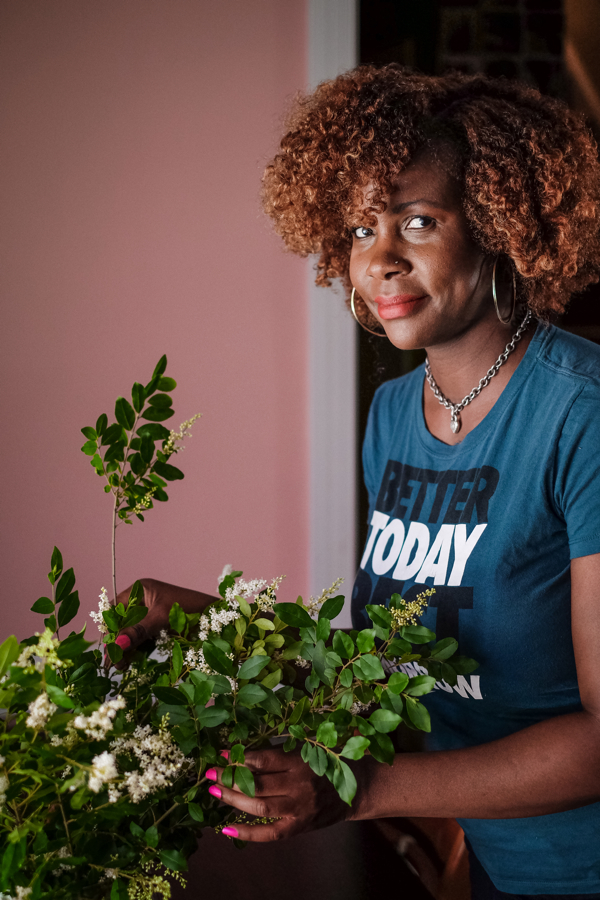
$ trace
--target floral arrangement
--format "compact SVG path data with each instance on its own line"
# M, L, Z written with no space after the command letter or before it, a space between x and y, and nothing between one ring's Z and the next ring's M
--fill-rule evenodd
M223 766L223 782L254 796L253 772L245 765L245 750L280 742L287 753L297 749L314 772L329 779L342 799L351 805L357 786L350 762L368 754L391 765L395 751L390 735L401 724L428 732L429 715L420 700L442 677L451 685L477 663L459 655L452 637L436 643L434 633L415 623L431 589L409 604L395 593L386 606L367 606L372 627L357 631L333 630L331 623L344 606L337 582L317 599L277 602L280 579L246 581L228 566L219 580L219 599L203 613L187 614L175 603L169 614L169 631L159 635L154 652L138 650L129 669L118 671L123 651L115 641L120 630L144 619L143 587L136 581L126 605L116 602L114 535L118 524L130 522L167 498L167 484L184 476L168 459L179 450L193 420L170 432L161 424L173 414L170 394L177 382L165 376L166 358L161 358L148 385L134 384L131 403L122 397L116 401L114 425L101 415L94 428L82 429L87 439L83 449L113 497L113 604L103 588L98 611L92 613L106 650L85 638L86 629L63 633L80 608L74 574L55 547L50 569L51 596L38 599L31 609L45 616L43 630L20 642L12 635L0 647L0 707L5 711L0 726L0 893L16 900L106 898L113 900L150 900L155 894L171 897L170 877L180 881L204 827L222 830L236 821L237 812L210 796L207 769ZM427 673L411 678L397 667L416 660Z

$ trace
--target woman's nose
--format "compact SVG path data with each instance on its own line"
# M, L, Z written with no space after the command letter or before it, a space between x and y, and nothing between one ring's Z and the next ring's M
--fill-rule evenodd
M391 246L379 246L375 245L367 269L367 274L380 280L389 280L395 275L403 275L407 274L412 270L412 266L409 260L399 251Z

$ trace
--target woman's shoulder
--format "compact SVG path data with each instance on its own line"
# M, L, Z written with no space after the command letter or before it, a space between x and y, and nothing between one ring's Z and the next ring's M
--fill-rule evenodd
M388 414L393 411L397 414L399 406L414 399L415 393L421 393L424 375L424 365L419 365L416 369L399 377L385 382L376 389L371 408L372 414L379 416Z
M555 375L563 376L567 383L574 382L586 390L586 394L591 395L600 392L600 346L590 340L555 326L545 326L541 325L535 338L539 340L540 346L538 354L538 360Z

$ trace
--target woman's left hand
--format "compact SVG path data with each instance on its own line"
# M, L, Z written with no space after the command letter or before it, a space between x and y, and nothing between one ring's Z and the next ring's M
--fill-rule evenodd
M325 827L350 818L353 811L339 796L327 778L317 776L302 759L299 752L284 753L281 749L267 749L260 751L252 751L245 754L245 764L253 771L256 789L254 798L248 797L235 786L231 789L224 787L221 778L223 770L216 767L207 771L206 776L214 783L211 792L225 803L258 818L273 818L278 820L268 824L250 824L238 823L223 830L226 835L246 841L266 842L284 839L305 832Z

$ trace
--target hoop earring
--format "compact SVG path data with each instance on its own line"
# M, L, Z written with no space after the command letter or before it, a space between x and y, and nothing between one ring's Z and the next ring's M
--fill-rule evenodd
M514 317L516 306L516 280L514 268L511 264L512 281L513 285L513 295L511 312L506 319L501 316L498 305L496 286L496 271L498 260L498 256L494 263L492 277L492 287L493 299L498 319L504 325L510 325Z
M365 326L358 318L356 313L354 300L355 296L355 288L353 288L351 293L350 304L351 311L354 318L357 323L362 328L369 333L381 337L388 337L384 330L384 333L374 331Z

